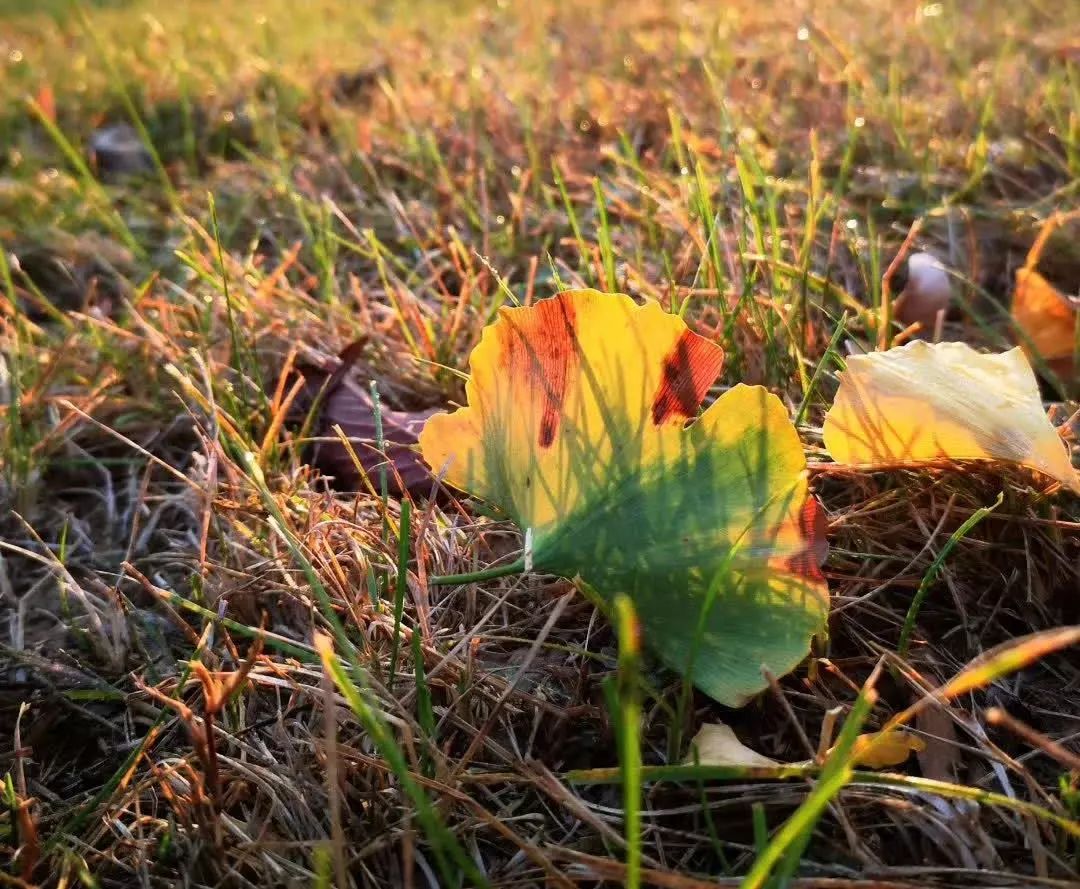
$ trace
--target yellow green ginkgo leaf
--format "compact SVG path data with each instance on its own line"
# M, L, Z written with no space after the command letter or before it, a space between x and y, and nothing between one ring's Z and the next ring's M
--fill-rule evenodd
M647 643L671 666L719 701L736 705L766 686L761 667L782 675L806 657L811 637L823 629L828 607L828 587L819 569L825 550L821 509L809 494L803 449L782 402L761 387L735 386L697 417L699 407L721 370L723 351L652 302L640 307L627 296L587 291L569 291L531 307L504 309L473 352L466 408L430 418L419 439L424 458L451 484L501 507L526 532L525 568L575 579L607 601L622 592L632 599Z
M834 461L852 464L917 464L925 462L983 460L1020 464L1051 477L1076 492L1080 492L1080 478L1071 463L1068 449L1046 416L1033 372L1020 347L998 354L981 354L964 343L915 341L887 351L848 357L834 404L824 419L824 443Z

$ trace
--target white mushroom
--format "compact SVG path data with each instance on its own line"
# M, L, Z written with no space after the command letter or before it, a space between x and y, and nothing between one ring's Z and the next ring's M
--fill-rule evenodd
M907 264L907 282L894 307L896 316L905 326L920 322L923 335L932 335L937 328L939 313L947 312L952 296L951 281L946 268L940 260L930 253L920 252L910 255Z

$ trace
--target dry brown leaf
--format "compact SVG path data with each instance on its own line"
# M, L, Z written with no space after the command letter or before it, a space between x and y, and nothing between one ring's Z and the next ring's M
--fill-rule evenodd
M953 782L957 780L956 768L960 761L960 757L956 743L956 731L954 722L944 707L936 706L920 710L915 719L915 725L925 736L925 741L922 749L917 752L922 776L934 780Z
M401 488L425 497L431 492L433 476L415 448L421 428L436 411L431 410L412 412L395 410L382 406L380 410L386 457L378 450L374 408L370 395L358 382L346 379L325 400L321 418L322 434L328 438L334 436L333 427L340 426L364 470L377 488L378 466L386 465L390 492L399 493ZM322 472L335 478L335 487L342 490L359 490L362 484L352 456L339 440L320 442L313 447L312 461Z
M847 464L917 465L928 462L982 460L1020 464L1049 476L1075 492L1080 493L1080 478L1071 463L1069 452L1043 409L1036 378L1021 348L998 354L982 354L963 343L914 341L903 346L878 353L850 356L834 403L824 420L824 444L835 461Z
M304 366L300 371L305 379L303 389L290 410L292 425L298 426L305 422L309 411L315 410L316 416L309 429L310 437L317 439L305 455L308 462L333 479L334 488L344 491L362 490L364 486L352 455L335 433L334 428L339 425L362 468L377 490L379 466L386 465L389 492L399 495L403 490L426 497L432 489L433 476L416 449L420 429L436 411L399 411L380 405L380 414L385 454L378 449L374 407L371 396L363 385L347 375L360 354L359 344L354 343L340 353L338 367L332 371L323 367Z

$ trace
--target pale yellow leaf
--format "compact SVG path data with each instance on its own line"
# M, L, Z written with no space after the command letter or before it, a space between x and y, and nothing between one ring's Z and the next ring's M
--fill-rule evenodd
M750 749L739 741L730 727L723 723L703 724L691 743L691 754L687 762L711 766L744 766L748 767L777 766L782 764Z
M982 354L963 343L915 341L887 351L849 357L835 401L824 421L824 444L835 461L847 464L916 464L941 461L989 460L1019 464L1045 474L1080 494L1080 478L1071 463L1068 449L1048 419L1041 402L1036 377L1019 347L1000 354Z

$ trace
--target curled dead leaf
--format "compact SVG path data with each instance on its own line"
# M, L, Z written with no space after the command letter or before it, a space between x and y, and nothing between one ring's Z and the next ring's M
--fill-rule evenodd
M352 344L340 353L337 369L304 366L301 372L305 381L303 389L290 411L292 425L300 426L309 421L308 434L313 441L305 455L307 461L332 479L336 490L353 491L365 489L360 470L366 474L377 489L379 466L386 465L389 492L400 495L404 491L421 496L430 494L433 476L416 449L420 430L435 411L401 411L379 405L384 451L379 451L374 402L368 390L348 373L359 357L359 344ZM347 448L335 431L338 426L350 444Z
M338 489L357 490L363 485L352 456L333 431L336 425L341 428L364 471L377 488L378 467L385 463L390 491L399 493L403 490L426 496L431 492L432 476L415 447L424 424L435 412L430 410L413 412L393 410L382 406L380 411L386 459L378 448L374 406L370 395L358 382L347 379L325 398L320 424L322 440L313 445L311 461L325 474L333 476Z

